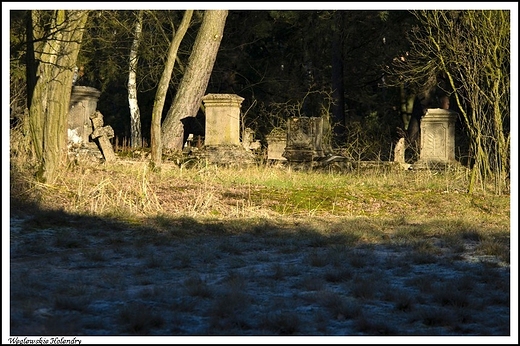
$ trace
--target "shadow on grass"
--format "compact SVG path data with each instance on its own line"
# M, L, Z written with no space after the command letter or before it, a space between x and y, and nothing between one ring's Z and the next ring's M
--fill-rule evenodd
M415 249L418 252L441 247L447 248L458 254L464 251L464 243L471 242L485 255L495 256L509 264L510 238L509 230L477 229L472 225L463 222L449 223L441 219L433 219L426 223L416 224L405 221L401 215L394 220L379 220L375 218L353 218L321 221L317 218L308 218L309 222L287 218L282 219L252 218L223 219L213 218L197 218L186 216L161 215L139 218L122 215L107 216L75 214L60 210L41 209L37 203L25 201L11 197L11 227L13 227L13 219L17 220L15 227L22 227L22 233L35 232L39 230L49 230L58 231L52 244L58 247L81 248L90 246L87 236L98 237L98 241L105 241L109 244L123 244L131 241L135 244L166 245L171 241L196 237L220 237L241 236L256 237L282 243L287 239L307 247L345 246L349 247L382 245ZM430 254L439 254L436 249Z

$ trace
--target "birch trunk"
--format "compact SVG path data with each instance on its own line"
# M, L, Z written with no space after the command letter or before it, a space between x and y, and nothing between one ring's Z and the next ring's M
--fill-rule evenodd
M142 27L142 12L141 9L138 13L135 26L134 37L129 56L129 68L128 91L128 97L130 113L131 132L130 147L135 148L142 147L141 120L139 107L137 97L137 89L136 80L138 60L138 51L141 39Z

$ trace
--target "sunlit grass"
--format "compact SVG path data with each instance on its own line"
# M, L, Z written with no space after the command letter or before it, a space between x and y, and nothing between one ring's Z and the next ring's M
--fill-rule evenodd
M412 245L417 248L419 239L437 237L457 245L456 239L466 238L478 231L478 241L484 242L479 249L484 253L498 255L504 252L504 243L508 242L510 223L510 196L468 194L464 192L468 173L462 169L443 172L423 171L378 170L331 173L323 171L301 171L282 166L253 165L237 169L198 164L190 168L168 163L159 171L150 170L146 161L121 161L110 165L85 162L80 165L72 165L62 172L56 185L39 184L31 178L26 165L17 166L11 183L13 199L33 200L40 210L30 221L36 228L57 226L60 222L71 225L70 215L86 215L112 219L139 227L151 227L153 234L159 229L166 231L163 235L170 238L183 237L200 233L222 233L265 232L264 227L284 232L308 233L309 224L322 243L328 238L331 242L347 244L378 243L382 241L397 245ZM71 241L58 240L58 245L75 246ZM226 220L226 227L219 226L219 220ZM58 217L57 212L68 216Z

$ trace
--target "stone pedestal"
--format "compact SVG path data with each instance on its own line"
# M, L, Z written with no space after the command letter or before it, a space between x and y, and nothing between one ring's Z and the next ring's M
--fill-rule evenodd
M205 145L200 156L204 159L210 164L214 164L218 166L233 167L242 167L250 165L255 163L255 157L251 150L247 150L241 145L229 145L207 146Z
M228 145L240 145L240 110L241 104L244 98L234 94L208 94L202 98L205 108L206 123L205 132L205 145L209 146Z
M84 86L74 86L72 90L68 118L68 141L74 144L85 144L89 142L91 134L93 130L90 118L91 115L96 112L98 102L101 92L95 88Z
M203 155L209 163L230 166L237 166L246 165L254 162L254 156L251 150L245 148L243 143L240 142L240 110L241 104L244 98L234 94L208 94L202 98L205 108L205 115L206 119L204 148Z
M457 163L455 157L455 125L458 114L450 110L437 108L435 109L427 109L426 113L422 118L420 127L421 131L421 135L420 158L416 164L414 164L414 168L420 168L424 167L431 168L443 168L450 164Z

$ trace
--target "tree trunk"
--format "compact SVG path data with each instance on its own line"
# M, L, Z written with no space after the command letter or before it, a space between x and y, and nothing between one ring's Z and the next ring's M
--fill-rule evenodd
M343 62L343 42L342 35L344 23L343 15L343 11L335 11L334 17L335 21L332 44L332 85L333 101L332 110L335 139L335 144L343 145L345 141L345 127L346 125L345 110L344 85L343 80L344 75Z
M138 11L134 34L134 38L130 52L129 59L129 68L128 91L128 98L130 111L131 137L130 144L132 148L142 147L141 122L140 115L140 111L137 98L137 90L136 79L138 60L138 51L141 39L142 27L142 10Z
M32 98L33 92L36 84L37 64L36 62L34 36L33 30L34 26L33 21L33 13L36 11L29 10L26 14L26 38L27 52L25 57L26 61L26 73L27 95L27 108L31 108Z
M73 73L79 51L84 28L89 11L73 11L57 10L54 15L51 26L53 32L47 39L42 47L42 52L39 57L40 62L37 71L37 80L34 90L29 115L31 138L35 153L40 165L37 176L43 182L53 183L60 168L66 163L67 121L72 85Z
M152 165L156 168L160 167L162 160L161 119L167 92L176 58L177 58L177 52L181 42L189 26L193 12L193 10L187 10L184 15L178 30L175 34L170 45L166 62L157 90L154 102L154 106L152 112L151 135L151 153Z
M228 10L207 10L204 14L203 20L194 44L189 60L185 75L183 77L171 107L168 112L162 126L162 135L164 148L182 150L183 128L180 119L197 116L196 115L207 87L222 38L226 20L228 14Z

